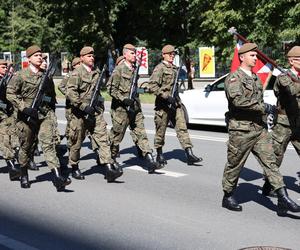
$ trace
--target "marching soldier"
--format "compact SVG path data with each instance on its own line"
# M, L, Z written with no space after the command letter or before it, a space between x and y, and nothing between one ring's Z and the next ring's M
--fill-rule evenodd
M4 86L4 76L8 77L7 73L8 74L12 74L6 70L8 70L7 66L7 61L0 59L0 79L1 83L0 90L0 144L1 151L3 152L3 157L6 161L8 169L9 175L10 180L18 180L20 176L20 171L15 165L16 149L17 145L13 146L13 138L15 135L14 131L15 119L13 115L13 109L11 104L6 98L6 86Z
M300 94L300 46L295 46L288 52L287 56L290 66L290 68L286 74L282 74L278 76L275 82L274 89L275 96L277 97L277 105L278 113L277 122L272 131L273 147L276 157L278 167L281 165L288 143L291 142L300 157L300 102L299 98ZM275 195L267 178L263 187L263 194L273 196ZM287 76L288 73L291 77Z
M80 54L81 63L71 74L67 84L67 91L66 98L70 99L72 114L71 112L69 136L70 140L69 163L72 168L72 176L77 179L83 180L84 176L81 172L78 166L80 154L81 145L88 131L97 148L100 163L106 166L106 178L108 182L111 182L122 175L122 170L114 161L111 156L109 139L106 127L107 125L103 117L104 107L103 102L94 107L89 106L90 101L98 78L99 78L99 70L94 70L94 51L92 47L85 47L81 49ZM92 121L84 117L88 116L93 117Z
M124 61L116 66L109 81L110 81L110 88L109 92L112 97L111 108L112 127L110 132L111 150L113 159L116 158L119 151L119 145L123 139L128 125L136 141L135 142L137 146L141 151L142 155L149 163L148 170L149 173L153 173L160 167L154 160L145 129L143 121L144 117L142 113L140 101L137 95L134 99L130 99L131 80L135 70L134 64L136 61L136 54L135 47L131 44L126 44L123 48ZM128 111L129 107L133 110Z
M68 150L70 147L69 136L70 126L71 108L70 101L67 97L66 100L65 106L66 104L65 111L65 117L67 121L66 127L65 130L65 135L67 140L67 144ZM64 95L66 95L66 91L67 83L70 77L71 71L70 73L66 75L58 86L59 91ZM72 64L71 62L72 69L75 69L80 66L80 59L79 57L75 57L72 61Z
M175 126L177 136L182 147L185 151L188 165L193 165L194 163L201 162L202 159L195 156L192 151L193 146L189 136L183 111L181 101L178 95L176 98L171 96L172 89L177 72L177 69L173 62L175 55L175 48L171 45L167 45L162 48L162 53L163 61L156 66L150 78L149 83L150 90L156 95L155 106L155 116L154 120L156 128L156 132L154 142L154 146L157 151L157 161L161 164L166 164L167 162L163 156L162 149L165 143L165 135L169 119ZM171 114L169 105L177 106L175 112Z
M228 106L229 110L227 114L229 139L227 153L227 162L224 171L222 184L224 193L222 204L223 207L234 211L242 211L242 207L238 204L233 195L237 185L240 172L251 151L255 155L262 167L270 183L278 195L278 209L277 214L282 215L289 210L293 212L300 212L300 206L290 199L287 193L282 176L277 165L275 155L272 148L272 139L266 128L265 119L266 114L273 113L275 108L271 105L263 102L263 91L261 82L257 76L252 71L257 59L256 54L257 45L253 43L245 43L239 50L239 57L241 64L238 70L228 75L225 81L225 91L228 101Z
M136 146L138 157L143 158L143 153L141 149L139 148L138 143L137 144L138 139L135 134L132 130L130 130L130 134L132 137L132 139ZM116 66L120 64L125 61L125 59L123 55L121 56L119 56L116 60L115 66ZM109 94L111 95L111 82L113 78L111 77L110 77L107 83L107 89ZM118 157L120 156L119 149L118 147L117 149L118 153L117 153L116 157Z
M54 110L55 108L55 93L53 81L48 81L46 86L45 95L42 103L38 110L31 107L32 104L38 90L43 72L40 67L42 63L42 55L41 50L36 44L26 49L26 55L29 61L29 67L18 72L16 74L11 80L7 89L7 99L11 102L18 113L18 122L17 126L19 131L20 148L19 155L19 162L21 166L21 178L20 183L22 188L30 188L30 183L28 177L28 166L33 148L34 142L38 139L41 144L45 159L54 176L53 183L57 189L59 191L63 190L65 186L70 184L71 180L68 178L64 178L61 174L59 162L56 153L56 145L55 141L56 137L56 123ZM35 122L29 122L31 118Z

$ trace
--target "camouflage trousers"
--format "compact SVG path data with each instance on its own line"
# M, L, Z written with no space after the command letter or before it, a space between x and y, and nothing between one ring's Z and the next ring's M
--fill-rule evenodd
M19 139L17 135L18 135L16 128L16 120L14 116L13 115L8 117L3 117L3 118L0 122L0 148L2 152L4 160L11 160L15 158L16 156L16 150L19 146Z
M277 166L278 164L279 168L283 160L284 154L288 145L289 142L291 142L295 149L298 155L300 156L300 127L298 128L293 128L294 133L290 127L290 126L277 123L274 127L271 133L273 141L273 147L276 158Z
M275 190L285 186L284 185L283 178L276 163L275 155L273 151L272 144L272 139L270 133L268 133L266 129L259 129L258 128L248 131L229 130L229 140L227 144L228 147L227 152L227 162L224 170L222 183L223 187L223 190L229 193L233 191L236 188L241 169L242 169L251 151L252 152L262 167L269 181Z
M70 148L70 142L69 140L70 128L71 114L72 112L70 107L67 108L66 106L65 113L65 117L67 122L65 130L65 136L67 140L67 147Z
M144 124L144 117L142 111L136 111L130 121L127 111L123 107L119 107L115 109L111 109L112 127L110 133L111 147L112 157L116 156L119 150L119 145L122 141L124 137L127 127L129 126L131 135L134 143L140 148L144 157L148 153L152 153L149 143Z
M93 145L93 150L98 152L99 158L101 164L114 163L111 157L110 146L109 138L106 126L107 124L103 117L103 113L95 115L94 120L95 121L91 121L80 116L76 116L73 112L71 115L69 135L70 146L69 155L69 162L70 166L79 164L80 156L80 152L81 146L87 134L89 135Z
M155 111L154 123L155 121L156 132L154 140L154 148L159 148L164 146L165 142L165 135L169 120L170 119L175 126L176 133L182 148L184 149L193 147L187 128L186 122L183 109L181 107L177 107L176 112L171 116L173 117L169 117L169 113L165 110L161 109Z
M47 114L44 119L39 121L39 123L37 127L30 126L26 123L22 121L18 121L17 125L19 132L20 147L19 156L19 162L21 167L25 167L29 162L33 152L34 148L37 144L37 139L41 145L44 154L45 160L49 168L51 169L60 167L59 160L57 156L56 147L58 142L57 133L57 122L55 112L51 110L46 113Z

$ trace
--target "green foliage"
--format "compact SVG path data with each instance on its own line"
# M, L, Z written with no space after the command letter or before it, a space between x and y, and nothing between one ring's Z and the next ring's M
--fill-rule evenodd
M151 61L155 62L159 60L161 47L169 42L185 51L187 57L196 58L196 49L201 46L216 46L216 62L229 67L235 43L234 39L227 31L230 27L235 26L238 32L257 44L273 57L281 62L285 61L282 46L282 41L292 41L299 45L300 39L300 4L298 0L242 0L238 1L230 0L170 0L146 1L132 0L101 0L97 1L89 0L72 1L62 0L0 0L0 46L2 51L19 51L34 43L41 45L44 50L52 53L66 51L76 56L84 44L94 46L98 59L102 61L106 59L107 50L111 49L115 58L117 56L116 49L120 51L123 45L129 42L141 46L146 46L152 49L149 54Z

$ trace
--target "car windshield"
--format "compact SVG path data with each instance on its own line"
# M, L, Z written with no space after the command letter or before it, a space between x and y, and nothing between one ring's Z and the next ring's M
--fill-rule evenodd
M224 91L224 86L225 80L227 75L225 75L219 79L213 84L212 83L210 91ZM266 88L266 90L273 90L274 85L276 78L276 76L272 75L269 80L268 84Z

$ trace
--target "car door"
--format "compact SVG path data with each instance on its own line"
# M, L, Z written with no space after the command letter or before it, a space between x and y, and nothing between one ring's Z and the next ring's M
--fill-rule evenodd
M217 80L213 84L209 85L204 89L198 89L185 92L181 97L187 111L189 123L201 124L216 125L225 126L224 115L227 110L227 100L225 95L224 86L226 75Z

